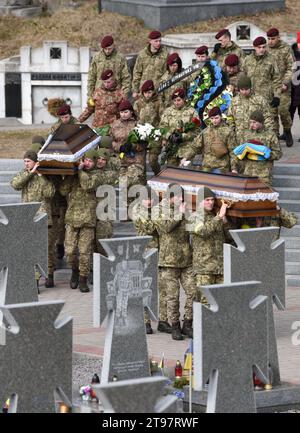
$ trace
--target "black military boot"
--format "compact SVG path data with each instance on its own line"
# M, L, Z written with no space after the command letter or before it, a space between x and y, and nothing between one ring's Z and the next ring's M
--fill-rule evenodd
M172 339L175 340L183 340L184 338L181 332L180 324L179 320L178 322L172 323Z
M151 324L152 323L148 322L144 325L146 325L146 334L153 334L153 330L151 326Z
M70 284L71 289L77 289L79 282L79 269L77 268L73 268L71 277Z
M53 273L49 273L47 279L46 277L45 286L46 288L50 288L54 287L54 275Z
M285 142L286 140L286 146L288 147L292 147L293 145L293 137L291 131L291 129L289 129L284 131L286 137Z
M172 328L170 324L166 321L159 321L158 324L157 330L160 332L171 334L172 332Z
M57 244L56 247L56 254L58 259L63 259L63 258L65 254L64 244Z
M192 324L192 320L190 320L184 319L184 320L182 328L182 334L188 336L189 338L193 338L193 331Z
M286 135L284 131L279 137L278 135L279 140L281 140L285 141L286 139Z
M79 279L79 289L82 293L86 293L90 291L90 290L87 284L87 277L85 276L81 276L80 274Z

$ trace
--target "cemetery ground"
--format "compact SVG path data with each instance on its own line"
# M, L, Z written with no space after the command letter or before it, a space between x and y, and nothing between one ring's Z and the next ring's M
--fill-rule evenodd
M63 9L51 15L46 13L39 17L28 19L6 16L0 17L0 59L6 58L18 54L20 46L29 45L35 47L40 46L44 40L67 40L72 47L89 46L94 50L98 50L98 37L113 33L119 50L123 53L135 53L142 49L146 43L149 30L143 24L141 20L106 11L97 14L97 0L85 0L80 8L74 9ZM219 18L187 25L182 25L169 29L164 33L214 32L235 21L244 20L250 21L265 30L271 27L278 27L282 32L293 33L299 31L300 2L296 0L286 0L286 11L277 11L245 16ZM18 27L18 32L14 31Z

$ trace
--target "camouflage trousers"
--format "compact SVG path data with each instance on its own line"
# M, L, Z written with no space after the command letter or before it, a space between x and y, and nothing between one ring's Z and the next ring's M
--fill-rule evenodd
M205 286L215 284L222 284L223 282L223 275L215 274L196 274L195 276L197 288L197 296L196 298L197 302L201 302L202 303L207 304L207 301L201 289L201 286Z
M119 180L119 184L127 182L127 188L129 188L134 185L145 185L146 183L146 172L145 167L139 164L133 164L126 167L121 167L120 171Z
M279 117L280 119L284 130L286 130L291 129L292 125L292 120L290 112L291 99L291 95L290 91L285 92L281 93L280 98L280 104L278 108L273 108L271 109L274 116L275 127L275 131L278 135L279 131Z
M88 276L90 271L91 263L91 255L93 250L95 235L95 229L92 227L86 227L76 228L67 224L66 228L66 232L65 247L67 259L68 264L73 268L78 268L78 263L77 248L79 253L79 272L81 276Z
M113 235L113 222L108 220L107 221L103 221L97 220L96 225L95 247L95 252L99 253L106 256L107 255L104 249L101 244L100 245L99 239L108 239L112 237Z
M179 321L180 317L179 305L180 285L182 286L186 295L186 300L184 310L184 319L192 320L193 316L193 302L196 297L196 284L193 272L192 267L182 268L174 268L162 267L161 274L162 285L165 289L167 305L167 315L170 322L175 323ZM160 317L162 321L161 312Z
M48 227L48 274L52 274L54 272L56 264L56 242L57 236L54 223L54 218L51 220L53 221L53 225Z
M159 267L158 272L158 278L159 298L159 321L168 321L167 308L167 299L166 286L163 281L162 276L162 268ZM147 309L145 309L144 316L144 320L145 324L150 322L150 318Z
M272 184L272 166L264 166L260 165L260 162L251 162L247 161L243 173L244 175L252 177L258 176L264 183L271 186Z

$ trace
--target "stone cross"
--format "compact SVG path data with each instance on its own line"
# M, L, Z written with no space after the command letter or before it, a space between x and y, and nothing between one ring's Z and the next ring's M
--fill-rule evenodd
M2 277L0 280L0 305L33 302L38 300L38 295L36 287L35 272L35 265L38 265L42 272L47 271L48 249L48 239L47 218L46 214L36 214L40 207L41 203L22 203L23 204L0 205L0 272L2 269Z
M144 307L148 310L152 319L156 320L158 304L157 287L157 250L152 249L144 253L151 236L120 238L105 240L101 240L101 244L108 254L108 258L94 253L94 326L99 327L107 316L107 323L101 383L106 383L112 380L113 376L117 376L118 380L123 380L150 376L148 353L144 319Z
M166 412L171 413L176 411L176 405L177 397L170 395L163 397L163 389L166 384L166 379L161 377L150 377L148 378L144 378L118 381L107 384L94 385L93 388L95 391L104 408L104 413L159 413Z
M195 389L202 391L209 378L209 384L207 402L207 412L226 413L249 413L256 412L253 379L253 365L258 377L265 380L268 368L266 347L267 343L267 297L259 296L260 290L260 282L247 282L206 286L202 288L210 306L209 308L198 302L194 302L194 365Z
M0 307L0 309L4 315L4 322L6 326L6 345L0 345L0 404L2 408L8 398L10 398L9 412L34 413L55 413L55 404L54 391L70 408L72 399L72 319L68 318L61 320L57 318L65 303L61 301L55 302L44 302L9 305Z
M261 295L267 296L268 300L268 345L267 345L270 368L268 382L272 381L273 385L280 385L280 372L278 358L274 319L273 308L273 301L279 310L283 310L285 306L285 250L284 239L276 240L279 235L279 228L275 227L240 230L231 230L230 233L236 244L237 248L230 245L224 244L224 283L243 281L247 281L255 279L261 282Z

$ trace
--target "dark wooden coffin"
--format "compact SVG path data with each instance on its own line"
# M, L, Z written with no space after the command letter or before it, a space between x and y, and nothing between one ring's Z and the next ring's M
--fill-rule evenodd
M202 186L207 186L216 194L217 200L217 205L220 206L223 199L231 204L227 212L228 216L243 217L270 216L276 215L280 212L277 206L278 193L272 188L263 183L258 177L248 177L239 175L215 173L184 168L171 167L167 167L156 176L152 177L148 182L150 186L161 194L165 191L170 183L179 183L184 189L186 194L192 194L192 200L193 210L196 210L196 204L197 190Z
M101 137L96 134L96 132L87 125L84 124L62 125L52 134L50 134L43 147L38 154L38 160L40 163L38 171L43 174L53 174L72 175L76 173L77 171L78 162L86 151L97 146L101 140Z

